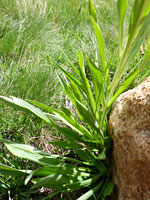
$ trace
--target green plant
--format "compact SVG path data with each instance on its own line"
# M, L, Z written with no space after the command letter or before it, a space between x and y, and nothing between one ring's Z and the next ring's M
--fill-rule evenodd
M124 41L125 36L124 31L124 22L127 5L127 0L118 0L119 30L119 50L116 71L112 80L109 77L109 64L105 57L105 47L103 38L97 22L96 10L91 0L89 0L89 8L92 22L97 41L99 56L99 64L93 62L91 59L87 58L90 74L88 79L86 75L84 62L84 58L81 52L78 53L79 61L79 66L77 69L67 57L68 62L75 72L75 77L66 71L60 66L50 57L48 56L49 61L57 67L64 75L64 80L60 74L57 75L66 94L74 106L75 113L66 107L62 107L61 111L57 110L38 102L30 100L25 101L15 97L10 97L0 96L0 98L12 106L17 108L34 114L49 124L53 125L57 130L65 136L64 141L60 140L49 143L61 148L67 149L66 156L49 154L30 146L16 143L1 138L0 141L5 144L9 151L16 156L36 162L42 166L35 170L27 171L10 167L4 165L0 165L0 173L3 174L19 176L26 173L25 185L31 180L34 183L33 188L45 187L55 189L59 192L64 192L68 193L79 189L86 188L86 193L76 199L81 200L85 200L90 198L97 199L104 199L111 194L113 187L111 179L110 161L111 157L110 153L111 149L111 138L109 134L108 121L108 115L112 104L119 95L127 89L144 67L148 65L150 60L150 52L146 53L140 65L130 72L120 86L120 81L123 77L125 72L130 69L133 61L139 50L141 44L148 31L150 20L150 0L135 0L131 15L128 32L127 40ZM72 156L68 156L69 152L72 152Z

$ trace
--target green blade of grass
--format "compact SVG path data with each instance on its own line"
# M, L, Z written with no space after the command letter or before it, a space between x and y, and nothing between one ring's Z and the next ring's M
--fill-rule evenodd
M81 120L84 120L82 121L88 124L94 129L97 131L98 131L98 126L97 122L93 116L93 115L89 110L88 108L78 101L76 99L76 102L75 106L78 114Z
M79 161L75 159L67 157L57 155L48 153L45 152L28 145L21 144L13 142L6 140L0 139L0 142L3 142L9 151L16 156L33 161L39 164L46 166L59 165L61 166L62 162L63 161L67 160L68 161L74 162L76 163L85 164L85 162Z
M20 108L24 110L25 111L27 110L34 114L45 121L45 122L50 123L50 121L46 115L39 109L25 101L16 97L11 96L10 98L2 96L0 96L0 99L2 99L10 104L12 105L10 106L14 106L14 105L18 107L20 110Z
M27 172L22 170L17 169L10 167L9 167L5 165L0 164L0 173L1 175L14 176L21 176L25 174L27 174Z
M139 31L140 30L143 23L143 22L148 15L150 10L150 0L135 0L135 1L132 11L130 19L129 29L128 33L128 37L127 46L132 44L134 41Z
M71 81L70 85L73 91L74 95L78 101L82 103L82 97L81 93L79 89L74 82Z
M118 66L114 77L112 82L110 91L108 99L109 102L112 97L114 92L114 91L117 85L120 80L123 73L124 72L126 71L136 55L139 50L141 44L143 40L149 29L150 23L150 13L143 19L142 23L142 27L140 26L141 27L132 44L132 46L129 45L131 44L128 44L123 54Z
M74 150L78 149L82 149L84 147L82 145L78 145L80 144L73 142L75 141L61 140L57 140L59 141L53 141L48 143L51 144L60 148L67 149L74 149Z
M91 72L93 84L94 86L95 96L96 106L96 110L95 115L99 123L101 118L102 113L100 111L100 106L101 104L104 109L105 103L105 102L103 90L103 86L104 82L103 81L103 77L101 71L96 67L92 61L88 58L89 67Z
M107 109L108 107L109 109L112 104L120 94L124 92L129 86L136 78L140 71L140 68L138 68L134 73L127 78L123 84L118 90L108 103L107 105Z
M77 199L78 200L86 200L93 196L96 191L102 186L103 180L101 182L94 187L92 188L87 192Z
M93 17L91 17L91 19L93 26L97 41L98 45L101 58L104 69L104 73L106 71L106 67L105 52L104 41L99 27L95 21Z
M132 61L134 57L135 57L140 48L140 46L142 43L145 37L149 30L150 24L150 12L147 17L146 17L144 21L143 19L143 24L136 37L133 43L133 44L130 49L127 56L126 61L124 65L126 65L123 67L127 68Z
M62 49L60 49L63 54L69 63L70 65L74 70L79 77L80 75L79 70L76 68L70 60Z
M76 140L81 142L82 141L84 137L83 137L76 132L69 128L63 127L58 126L56 122L53 120L52 122L53 126L65 136L70 139Z
M81 77L81 78L83 85L84 91L89 101L89 103L92 109L93 113L94 113L96 108L95 107L96 104L95 103L90 87L89 83L86 77L84 65L84 61L82 53L80 51L78 52L79 60L79 69Z
M85 181L79 181L75 183L69 184L64 185L65 188L69 191L73 191L77 190L81 188L88 187L89 186L99 179L100 175L98 175L100 174L96 175L93 177L89 179L83 180Z
M45 176L55 174L69 175L76 176L90 177L92 171L89 171L89 169L85 167L81 168L76 166L73 166L68 164L62 163L62 165L60 166L53 166L45 167L41 167L35 170L33 174L35 176Z
M97 160L97 158L92 152L87 150L88 149L83 148L85 149L79 150L81 149L76 149L75 151L80 158L86 162L90 163L91 166L94 166L95 160Z
M62 112L55 111L54 114L62 121L68 126L77 132L82 136L86 136L90 138L92 137L91 133L84 127L79 124L78 121L76 121L72 120L69 116L66 115Z
M119 54L121 57L123 47L123 43L124 29L124 20L126 12L127 6L127 0L118 0L117 9L118 9L119 21Z
M68 164L62 163L62 165L60 166L53 166L45 167L41 167L33 171L32 172L26 179L25 181L25 185L30 181L32 177L36 176L40 176L41 178L41 176L45 177L50 175L59 174L66 175L77 176L90 177L91 173L87 172L89 171L86 172L86 166L85 168L81 168L73 166ZM84 171L81 171L82 170Z
M26 99L26 101L40 108L45 111L52 113L56 110L55 109L41 103L33 100L30 100Z
M59 74L58 76L59 80L62 87L64 91L68 97L72 102L74 105L75 103L75 97L72 91L71 90L70 85L66 83L65 82Z
M68 79L72 81L80 87L82 87L80 82L73 76L69 74L69 73L56 63L53 59L49 57L50 61L59 69L63 72Z
M93 18L95 21L96 22L97 22L96 11L94 6L92 0L89 0L89 10L90 14Z
M73 179L71 176L70 176L59 174L53 174L55 175L50 175L43 178L38 179L38 180L34 185L32 188L34 189L37 188L44 187L49 188L62 190L63 192L63 185L69 183L73 182L72 178Z

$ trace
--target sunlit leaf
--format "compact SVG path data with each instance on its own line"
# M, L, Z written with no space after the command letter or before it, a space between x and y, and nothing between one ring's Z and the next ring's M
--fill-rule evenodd
M88 190L87 192L77 199L78 200L86 200L93 196L96 191L102 186L103 180L101 182L94 187Z
M95 7L94 6L92 0L89 0L89 10L90 14L93 18L95 21L96 23L97 20Z
M17 107L25 110L25 111L27 110L39 117L48 123L50 123L50 121L46 115L39 109L25 101L16 97L11 96L10 98L2 96L0 96L0 99L2 99L7 102L11 104L13 107L13 105L17 106Z
M81 77L81 80L83 85L84 91L86 94L89 101L89 103L94 113L95 111L95 105L96 105L92 94L88 80L86 77L84 65L84 61L82 53L80 51L78 52L79 60L79 69Z
M118 7L119 22L119 53L121 56L123 46L123 42L124 30L124 20L127 7L127 0L118 0L117 9Z
M104 71L106 71L106 67L105 52L104 41L99 27L93 18L92 16L91 18L93 26L97 41L98 45L101 58L104 69Z
M0 173L1 175L14 176L21 176L28 173L26 172L28 171L16 169L11 167L9 167L5 165L0 164Z
M140 71L139 67L135 72L128 77L123 84L118 90L115 94L111 99L107 106L109 108L118 96L128 88L129 86L135 79L139 73Z
M141 25L142 27L144 21L148 15L150 11L150 0L135 0L135 1L132 11L130 19L129 29L128 36L128 42L127 46L128 45L134 42L135 39L141 28Z

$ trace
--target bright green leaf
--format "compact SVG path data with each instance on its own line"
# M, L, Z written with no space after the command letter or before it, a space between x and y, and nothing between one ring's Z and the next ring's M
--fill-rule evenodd
M123 46L123 42L124 30L124 20L127 7L127 0L118 0L118 4L117 4L119 19L120 23L119 24L119 53L121 56Z
M89 0L89 10L90 14L93 18L95 21L96 22L97 22L96 11L94 6L92 0Z
M111 195L112 192L114 187L114 184L110 182L109 181L105 187L103 194L104 197Z
M0 164L0 173L1 175L14 176L22 176L23 175L28 173L24 170L21 170L17 169L4 165Z
M93 26L97 41L98 45L101 58L104 69L104 71L106 71L106 67L105 52L104 41L99 27L93 18L92 16L91 18Z

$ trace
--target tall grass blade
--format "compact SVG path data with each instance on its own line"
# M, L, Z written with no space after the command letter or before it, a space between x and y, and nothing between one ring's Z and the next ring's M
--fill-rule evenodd
M94 6L92 0L89 0L89 10L90 14L93 18L95 21L96 22L97 22L96 11Z
M101 182L87 192L77 199L78 200L86 200L93 196L96 191L102 186L103 180Z
M132 11L130 19L129 29L128 34L128 38L127 45L131 46L135 39L145 19L148 15L150 11L150 0L135 0L135 1Z
M55 165L53 166L60 165L60 166L62 165L62 161L68 161L76 163L85 164L85 162L80 161L73 158L66 157L53 154L47 153L45 152L28 145L21 144L13 142L6 140L0 139L0 142L3 142L10 152L16 156L33 161L41 165L48 166L50 166ZM86 164L88 164L87 162Z
M14 176L21 176L25 174L26 174L28 173L24 170L25 171L17 169L10 167L9 167L5 165L0 164L0 173L1 175Z
M104 73L106 71L106 67L105 52L105 47L103 38L99 27L95 21L93 17L91 17L91 19L93 26L97 41L98 45L101 58L104 69Z
M75 182L77 183L68 184L64 185L65 188L73 191L77 190L81 188L87 187L92 184L96 181L98 180L101 175L97 174L99 175L96 175L93 177L92 178L81 181Z
M70 60L62 49L60 49L63 54L69 63L70 65L74 70L79 77L80 75L79 71Z
M140 68L138 68L134 73L127 78L123 84L118 90L115 94L111 99L109 103L108 101L107 109L108 107L109 109L112 104L120 94L124 92L136 78L138 75L140 71Z
M11 104L11 106L15 106L13 105L17 106L17 107L22 109L26 111L28 110L29 111L32 113L33 113L37 116L45 121L45 122L50 123L50 121L46 115L39 109L25 101L16 97L11 96L10 98L2 96L0 96L0 99L2 99Z
M142 21L140 21L140 30L139 28L137 33L136 31L136 37L134 37L134 42L133 39L131 43L128 42L126 48L123 53L121 59L119 63L114 77L112 83L108 100L110 101L110 99L113 95L115 89L117 85L120 80L123 73L124 72L126 71L136 55L140 48L140 46L149 29L150 23L150 11L149 14L142 18ZM132 30L132 27L129 28ZM134 23L130 23L133 24L134 26ZM145 2L144 0L143 2ZM136 21L136 18L135 19Z
M82 97L81 93L79 89L74 82L73 83L71 80L70 85L74 94L75 98L76 99L80 102L82 103Z
M99 132L98 128L99 128L98 124L93 115L85 105L76 100L76 102L75 106L78 114L81 120L86 123L90 126L95 130Z
M83 83L84 92L85 92L89 101L89 103L92 109L93 113L95 113L95 103L90 87L89 83L86 77L84 65L84 61L82 53L80 51L78 52L79 60L79 69L82 83Z
M117 9L118 9L119 21L119 55L121 56L123 48L123 44L124 32L124 20L126 12L127 6L127 0L118 0Z
M73 76L71 75L60 66L51 58L49 56L50 61L59 69L63 72L68 79L72 81L80 87L82 88L82 86L80 82Z
M45 177L43 176L56 175L60 174L65 175L70 175L76 177L80 176L88 178L91 176L91 172L89 171L88 173L88 168L84 167L86 168L81 168L67 164L63 163L62 164L61 166L53 166L45 167L41 167L33 171L32 172L27 178L26 177L25 184L26 184L30 181L32 177L36 176Z
M84 127L79 124L79 122L72 119L68 116L63 113L64 112L55 111L54 113L56 116L57 117L62 121L68 126L80 134L80 135L85 137L85 136L89 138L92 138L92 136L90 132Z
M71 129L66 127L62 127L58 126L56 122L53 120L52 119L52 123L55 128L59 131L61 132L59 133L61 133L69 139L70 139L73 140L71 139L81 142L85 139L84 137L86 136L82 136L80 135L76 132Z
M39 179L34 185L32 188L34 189L37 188L43 187L50 188L54 189L63 190L63 185L68 183L72 183L74 178L70 176L66 175L58 174L53 174L55 175L50 175Z
M59 141L53 141L48 143L51 144L60 148L67 149L71 149L76 150L77 149L78 150L83 148L83 146L79 144L74 142L75 141L61 140L57 140Z
M149 30L150 24L150 11L149 13L144 19L146 20L143 20L143 24L138 33L135 39L133 44L130 49L127 56L126 61L124 65L125 65L125 67L126 69L128 65L129 67L129 65L133 60L140 48L140 46L142 43L145 37Z
M75 104L75 99L76 99L72 91L71 90L70 85L65 82L59 74L58 73L58 77L61 85L64 91L73 104Z
M101 104L104 109L105 103L105 102L103 90L104 83L102 74L100 70L96 67L92 61L88 58L88 62L92 77L92 81L94 86L95 95L96 109L95 115L98 121L99 122L100 122L101 116L102 114L100 110L100 108Z

